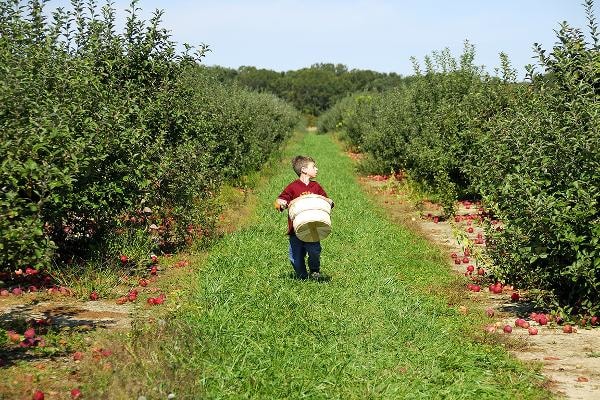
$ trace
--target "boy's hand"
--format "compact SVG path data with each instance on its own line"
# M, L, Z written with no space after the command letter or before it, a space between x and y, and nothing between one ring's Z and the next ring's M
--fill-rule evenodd
M287 201L277 198L274 203L274 207L280 212L282 212L287 206Z

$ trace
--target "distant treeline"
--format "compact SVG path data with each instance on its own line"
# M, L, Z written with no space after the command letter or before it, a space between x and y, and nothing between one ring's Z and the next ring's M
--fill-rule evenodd
M352 93L367 91L381 92L402 85L411 79L395 73L384 73L368 70L349 69L343 64L319 63L311 66L294 71L281 72L249 66L245 66L235 69L218 66L204 67L211 70L220 81L225 82L235 81L255 91L272 93L294 105L297 109L305 114L318 116L338 101Z

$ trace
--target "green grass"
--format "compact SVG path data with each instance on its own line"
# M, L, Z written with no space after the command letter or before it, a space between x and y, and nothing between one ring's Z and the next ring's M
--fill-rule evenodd
M188 300L168 322L161 335L158 353L150 356L154 370L145 370L145 395L175 392L178 398L332 399L475 398L550 398L549 393L542 389L543 377L511 358L501 346L477 343L469 333L472 320L448 306L447 296L442 291L456 281L440 251L409 231L389 222L360 189L350 160L344 156L329 136L307 134L286 153L280 169L260 191L256 222L225 238L211 250L207 263L190 284ZM290 278L292 270L287 257L286 217L273 210L271 204L282 188L295 177L288 160L297 153L312 155L319 167L318 180L336 203L332 213L333 233L323 241L322 271L333 278L330 282L297 281Z

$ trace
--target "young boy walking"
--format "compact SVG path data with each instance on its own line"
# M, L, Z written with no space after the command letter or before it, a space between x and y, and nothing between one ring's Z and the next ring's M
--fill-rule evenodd
M314 160L310 157L300 155L293 158L292 163L293 169L299 178L287 185L275 201L275 206L279 211L283 211L289 204L293 200L303 195L310 194L315 194L327 197L325 190L315 181L318 171ZM311 279L321 280L320 267L320 260L321 246L320 242L305 242L299 239L295 234L292 222L288 214L289 255L289 257L297 278L306 280L309 276L306 269L305 257L308 255L308 263ZM329 200L333 206L333 201Z

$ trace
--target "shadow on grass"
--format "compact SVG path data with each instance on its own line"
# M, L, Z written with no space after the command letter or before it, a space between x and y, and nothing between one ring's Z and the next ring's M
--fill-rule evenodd
M321 273L319 277L317 278L310 277L306 278L301 278L297 276L294 272L284 272L279 275L279 278L285 280L290 280L302 282L305 281L321 283L326 283L332 281L332 277Z

